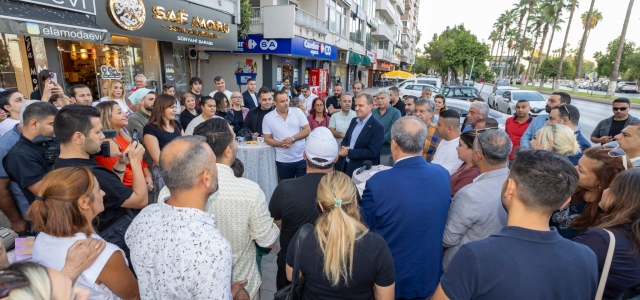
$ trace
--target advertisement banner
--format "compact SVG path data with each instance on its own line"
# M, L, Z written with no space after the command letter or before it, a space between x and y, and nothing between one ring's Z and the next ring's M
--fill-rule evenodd
M47 6L64 10L74 11L87 14L96 15L95 0L17 0L17 1L30 3L45 6Z
M0 32L8 32L19 35L32 36L62 40L67 40L100 43L110 43L110 36L105 30L103 31L77 28L51 25L43 24L35 22L27 22L4 19L0 19Z

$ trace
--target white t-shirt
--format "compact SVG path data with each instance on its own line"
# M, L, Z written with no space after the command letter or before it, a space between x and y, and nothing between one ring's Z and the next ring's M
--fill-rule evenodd
M458 158L458 154L456 148L459 143L459 138L456 138L449 141L442 139L434 155L431 164L438 164L447 169L450 174L451 175L456 172L461 165L462 165L463 161Z
M119 105L124 113L128 116L129 116L133 113L128 106L127 104L126 106L126 102L120 99L116 99L112 101L115 101ZM108 97L104 97L97 101L92 103L92 106L96 107L98 104L106 101L110 101Z
M231 92L227 90L226 90L222 93L224 93L229 101L231 101L231 98L232 92ZM208 95L211 97L213 97L215 93L219 92L216 90L212 92Z
M0 123L0 136L4 135L6 133L11 130L15 127L15 125L19 123L19 120L15 120L8 117L8 118L1 122Z
M82 240L86 240L86 236L82 233L78 233L74 236L64 238L54 237L43 232L41 232L34 241L32 260L46 267L60 271L64 266L66 259L68 249L77 241ZM106 247L93 264L89 268L82 272L76 281L75 286L81 287L91 291L90 300L113 300L120 299L103 284L99 285L95 283L110 257L117 251L120 251L128 265L124 252L117 246L107 242ZM91 234L92 238L104 240L96 234Z
M200 114L191 121L185 130L185 135L193 135L193 133L196 127L205 121L202 115L203 114ZM221 117L216 115L212 118L221 118Z
M312 93L311 93L309 97L308 98L304 98L304 97L301 93L300 98L303 102L304 101L306 109L307 109L307 113L308 115L313 107L313 102L318 96Z
M263 134L270 134L277 141L281 141L288 137L292 137L300 132L303 126L308 125L308 121L301 109L289 106L286 121L279 115L275 109L264 116L262 127ZM290 148L286 149L281 147L276 147L276 161L286 163L297 162L303 160L302 154L305 147L305 139L295 141Z

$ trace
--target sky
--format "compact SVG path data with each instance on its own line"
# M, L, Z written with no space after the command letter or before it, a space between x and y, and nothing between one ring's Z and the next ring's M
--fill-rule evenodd
M428 0L420 0L418 28L422 34L418 48L422 49L424 44L430 42L434 33L442 33L447 26L451 27L463 23L466 29L477 36L480 41L484 40L491 48L491 42L488 38L499 15L506 10L512 8L516 0L456 0L450 1ZM590 32L585 51L584 58L593 61L593 54L598 51L606 52L607 44L620 35L621 33L629 2L628 0L596 0L593 8L599 10L603 16L602 21ZM580 15L588 11L591 1L581 0L575 12L568 39L569 48L579 48L578 42L582 37L584 30L582 26ZM640 3L636 1L632 10L625 40L634 42L640 47ZM565 12L562 17L565 21L561 30L556 32L551 49L557 49L562 47L563 42L569 17L569 12ZM544 52L546 49L551 35L549 31Z

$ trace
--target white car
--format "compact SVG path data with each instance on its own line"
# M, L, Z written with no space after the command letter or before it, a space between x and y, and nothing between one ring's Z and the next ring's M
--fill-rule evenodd
M502 95L500 99L495 103L496 109L500 112L506 113L508 115L512 115L515 113L515 109L516 103L520 100L528 100L531 108L530 113L532 116L536 116L545 111L546 102L547 100L540 93L536 91L522 90L506 90Z
M491 109L496 109L495 103L499 100L501 99L503 93L508 90L518 90L520 89L516 87L506 86L498 86L497 89L494 89L493 93L490 94L487 100L487 103Z
M461 120L461 124L463 124L464 120L467 116L469 111L470 106L472 102L465 100L456 99L452 98L446 98L446 106L450 109L454 110L460 114ZM494 118L498 123L500 128L504 130L506 121L510 116L493 110L490 110L487 117Z
M408 96L414 96L419 98L421 96L424 89L430 89L433 95L438 94L440 90L436 87L432 85L427 84L411 83L412 82L407 83L406 81L398 85L398 87L400 94L400 99L404 99Z

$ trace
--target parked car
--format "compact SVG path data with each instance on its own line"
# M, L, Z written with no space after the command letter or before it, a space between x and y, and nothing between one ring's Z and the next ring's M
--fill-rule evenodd
M601 91L605 91L605 93L608 89L609 83L609 81L606 81L602 82L598 85L597 90Z
M508 90L518 90L520 89L516 87L506 86L501 86L496 88L498 89L494 89L494 92L490 94L487 100L487 103L491 109L497 109L495 103L500 100L504 92Z
M404 85L411 83L425 84L434 86L440 89L442 88L442 80L441 78L433 77L418 77L416 78L408 79L402 82L398 85L398 88L400 88L400 84L406 84Z
M515 107L516 103L520 100L528 100L531 107L530 111L531 115L536 116L543 112L545 112L546 100L540 93L536 91L520 90L508 90L504 92L499 100L495 102L495 107L496 105L498 111L511 115L515 113Z
M446 106L450 109L454 110L460 114L461 118L461 125L468 114L471 102L463 100L456 99L450 98L446 98ZM510 116L493 110L490 110L488 116L497 120L501 129L504 129L507 118Z
M437 87L427 84L412 83L408 83L402 82L398 87L400 94L401 99L405 99L408 96L413 96L420 97L424 89L430 89L433 95L437 94L441 91Z
M496 86L509 86L509 82L505 81L498 81L496 84Z
M448 86L450 87L445 87L440 90L440 93L444 95L446 99L447 98L452 98L456 99L467 100L472 99L478 97L477 91L474 87L462 86Z
M621 93L638 93L638 86L636 82L620 82L617 87L616 90L616 92Z
M476 84L472 81L468 80L465 80L463 85L466 86L470 86L472 87Z

